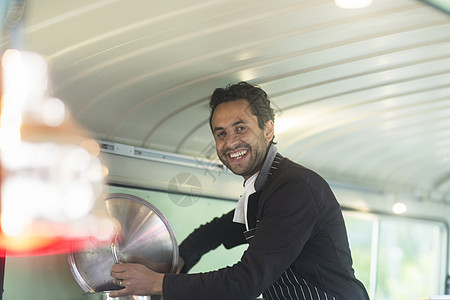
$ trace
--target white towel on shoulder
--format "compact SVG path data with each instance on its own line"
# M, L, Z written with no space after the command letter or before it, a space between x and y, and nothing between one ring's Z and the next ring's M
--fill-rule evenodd
M240 197L236 206L234 215L233 220L233 222L245 224L245 225L248 231L247 213L248 197L252 194L256 192L254 185L254 184L259 173L260 172L258 172L253 175L246 181L245 180L244 186L245 188L243 193Z

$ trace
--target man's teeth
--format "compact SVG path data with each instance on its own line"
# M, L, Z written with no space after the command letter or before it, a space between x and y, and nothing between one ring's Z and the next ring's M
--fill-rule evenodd
M246 154L247 152L247 150L241 150L243 151L234 152L236 153L231 153L230 156L232 158L238 158Z

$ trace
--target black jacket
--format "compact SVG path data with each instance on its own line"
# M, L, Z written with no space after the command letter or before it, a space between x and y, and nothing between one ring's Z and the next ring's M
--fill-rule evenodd
M263 292L266 299L324 299L357 300L368 299L364 286L355 278L345 226L340 207L327 183L317 174L279 155L275 156L269 153L255 184L256 192L248 198L248 219L250 231L247 235L249 239L249 246L238 263L232 266L215 271L197 274L165 274L163 286L163 296L165 300L254 299ZM228 249L247 242L243 234L246 226L232 222L234 210L199 227L180 246L180 255L185 261L184 272L188 271L204 254L222 244Z

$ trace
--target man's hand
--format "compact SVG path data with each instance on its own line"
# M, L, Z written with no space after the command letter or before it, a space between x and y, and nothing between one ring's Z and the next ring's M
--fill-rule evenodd
M115 297L129 295L162 295L162 289L164 274L155 272L143 265L139 264L117 264L112 267L111 276L114 277L113 283L124 288L110 293L110 297Z

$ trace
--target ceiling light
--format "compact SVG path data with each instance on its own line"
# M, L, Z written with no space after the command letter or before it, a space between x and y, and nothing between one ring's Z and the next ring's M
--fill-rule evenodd
M335 4L340 8L349 9L355 9L367 7L371 5L373 1L374 0L335 0Z
M392 209L395 214L402 214L406 212L407 208L405 204L401 202L398 202L393 205Z

